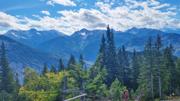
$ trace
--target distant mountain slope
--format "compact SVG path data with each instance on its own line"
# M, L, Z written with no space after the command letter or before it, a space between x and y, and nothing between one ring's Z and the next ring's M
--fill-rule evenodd
M59 37L49 40L41 44L37 47L38 50L48 53L57 58L62 58L66 60L70 57L67 57L71 54L74 54L73 50L75 46L74 47L71 41L69 36L59 36Z
M73 33L71 36L67 36L66 38L61 37L61 36L46 42L41 44L39 47L42 49L40 50L46 50L44 51L49 52L63 57L64 54L67 54L64 56L66 56L72 53L73 54L77 57L78 57L80 53L82 53L87 61L94 61L98 52L100 42L102 35L106 33L106 30L92 30L83 29ZM166 33L159 30L143 28L141 29L136 28L132 28L124 32L117 31L113 31L114 33L115 42L117 47L117 48L123 46L121 45L125 45L127 49L127 50L132 51L134 48L138 50L138 51L142 51L144 47L146 41L150 36L153 38L155 38L159 33L162 37L162 39L165 46L166 46L171 43L174 45L175 49L176 49L175 54L180 56L180 34L172 33ZM51 49L53 48L54 49L53 51L45 51Z
M17 41L18 42L22 43L26 45L34 48L38 46L39 44L44 42L50 40L59 36L64 36L64 34L60 32L54 30L44 31L38 31L35 29L32 29L28 30L24 30L26 31L18 30L11 30L6 33L5 32L5 36L6 36Z
M41 70L44 63L46 62L50 64L55 64L55 63L57 60L49 55L42 52L37 51L29 47L24 45L9 38L5 36L1 35L0 38L0 45L2 41L3 42L5 43L8 56L9 62L12 68L14 68L14 70L17 70L22 71L22 68L25 66L30 66L34 68L36 68L36 70Z
M79 56L82 53L84 56L86 60L86 61L93 62L96 58L99 49L100 40L101 40L102 34L105 34L106 33L106 30L87 30L87 29L81 29L81 30L75 32L71 36L68 36L61 33L50 33L49 31L42 31L45 34L39 36L39 34L37 34L38 31L34 30L25 31L23 32L19 31L18 32L21 32L21 34L18 34L19 37L14 37L11 31L11 34L6 33L5 35L16 40L17 41L23 43L42 52L45 52L51 54L53 57L60 58L60 57L64 59L67 60L69 57L70 54L74 54L76 56L77 59ZM122 45L125 45L128 51L132 51L135 48L136 50L142 51L144 47L145 43L148 38L149 37L155 38L157 36L157 34L160 34L162 37L163 42L166 47L168 45L171 43L174 45L174 48L175 48L175 55L180 56L180 34L176 34L176 33L166 33L159 30L155 30L155 29L147 29L147 28L133 28L126 31L125 32L115 31L114 29L113 32L114 32L115 45L116 44L117 48L121 47ZM23 39L23 38L18 38L24 36L25 33L27 38ZM31 33L33 37L32 38L29 38L27 36L31 36ZM36 44L35 46L33 44ZM43 40L41 41L41 39Z

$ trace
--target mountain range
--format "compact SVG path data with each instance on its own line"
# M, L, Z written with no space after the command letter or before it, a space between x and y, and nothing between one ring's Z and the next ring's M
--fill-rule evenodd
M99 48L99 46L102 35L106 33L106 30L92 30L82 29L73 33L71 36L69 36L55 30L41 31L39 31L35 29L31 29L29 30L10 30L4 34L0 36L0 41L4 41L7 46L8 57L13 68L17 68L21 69L25 66L30 66L39 70L41 70L43 66L44 63L58 65L58 61L61 57L66 63L71 53L72 54L78 59L79 55L82 53L87 64L92 64L96 58ZM134 48L138 51L142 51L144 47L146 41L150 35L153 39L154 38L159 34L162 36L162 40L165 46L169 45L170 43L173 44L175 50L175 54L176 56L180 56L180 34L176 33L172 33L160 31L161 30L142 28L131 28L131 29L124 31L125 32L112 30L114 32L114 36L115 42L117 48L122 47L120 46L125 45L127 50L131 52Z

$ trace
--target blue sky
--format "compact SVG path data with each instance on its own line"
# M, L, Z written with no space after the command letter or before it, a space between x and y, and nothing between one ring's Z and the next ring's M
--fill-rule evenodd
M123 31L133 27L143 28L142 27L159 29L163 30L168 28L173 29L180 29L180 0L0 0L0 33L3 33L7 31L12 29L21 30L27 30L33 28L40 30L50 30L52 29L57 30L66 34L71 34L75 31L79 30L83 28L92 29L104 29L107 24L108 24L115 29Z

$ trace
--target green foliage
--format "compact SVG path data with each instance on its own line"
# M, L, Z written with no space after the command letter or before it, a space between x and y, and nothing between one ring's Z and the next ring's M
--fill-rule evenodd
M13 99L13 95L9 93L8 93L5 91L1 91L0 94L0 101L12 101Z
M167 90L168 94L171 94L175 92L176 83L175 85L176 78L176 70L174 58L173 53L173 48L171 44L170 46L165 48L164 53L164 66L167 71L166 70L166 74L162 75L167 77L166 78L164 81L169 85L166 87L162 87L167 89L166 92Z
M63 63L62 59L59 60L59 65L58 70L59 72L65 70L65 67Z
M119 48L118 55L118 63L119 63L118 65L120 69L119 68L118 75L119 73L118 77L121 82L125 85L126 85L129 90L131 90L133 87L132 82L133 84L133 75L134 77L133 73L135 73L134 70L135 70L135 66L131 67L133 66L130 66L130 63L128 58L128 54L125 48L125 46L121 46L123 47L120 49Z
M99 52L99 54L97 55L99 55L96 61L100 63L101 67L105 67L106 63L106 45L104 33L101 40L101 42Z
M27 99L27 100L28 101L55 101L56 98L58 94L60 88L59 88L61 80L62 80L63 76L63 73L65 72L61 72L54 74L56 73L47 73L43 76L38 75L33 69L29 68L25 68L24 81L24 85L20 88L19 95L19 99ZM22 100L22 101L26 101L26 100Z
M111 84L118 75L118 64L116 58L117 60L116 53L116 49L114 41L114 36L113 32L108 25L106 35L107 35L107 39L106 43L107 41L106 50L106 62L105 66L107 71L106 82L106 83L109 87Z
M109 92L110 90L110 97L112 101L122 101L122 95L123 93L126 89L126 87L121 84L118 79L115 79L113 83L111 84L110 88Z
M70 76L75 79L76 83L80 89L84 89L83 88L85 81L86 79L87 81L88 76L87 78L87 74L82 67L82 65L78 64L80 65L76 64L78 65L74 65L72 69L70 71Z
M3 101L12 101L13 97L14 97L15 100L16 98L16 96L15 96L17 92L16 85L15 81L13 77L13 74L10 67L9 68L9 64L6 56L6 50L5 45L6 44L2 43L0 53L1 51L0 64L0 100Z
M177 78L180 77L180 59L178 59L177 61L176 68L176 72L177 70L176 75ZM180 94L180 79L176 79L177 88L176 91L179 96Z
M154 45L152 40L150 37L146 44L143 58L140 70L139 81L139 91L140 89L142 90L138 92L143 92L146 100L152 100L155 98L157 98L164 99L167 94L169 95L175 92L175 88L176 86L175 82L177 78L176 77L176 72L173 53L172 49L172 45L169 46L164 49L162 46L161 39L162 38L158 35Z
M42 73L44 75L49 72L47 64L45 62Z
M68 69L72 69L73 67L74 64L75 66L76 62L75 58L71 53L71 56L70 57L67 65Z
M55 67L56 66L52 65L50 71L50 72L57 73L58 72Z
M140 70L139 72L140 67L140 63L139 60L140 60L136 52L136 50L134 50L132 60L131 66L132 68L132 73L133 77L132 78L132 82L133 86L132 87L135 92L138 87L138 78L139 74Z
M122 94L127 89L132 100L139 99L143 101L152 101L161 99L168 95L173 93L180 94L180 81L178 77L180 77L180 59L178 59L175 66L175 59L173 55L173 48L171 44L169 47L164 48L162 44L160 35L158 35L154 43L151 37L147 40L144 50L143 54L137 54L135 50L134 50L133 54L128 54L130 53L125 50L125 46L123 46L116 52L113 33L108 25L105 37L103 33L98 55L96 60L94 64L89 68L85 68L86 65L82 54L81 54L77 63L75 58L72 54L67 64L67 68L66 70L62 59L60 59L58 67L52 65L49 72L47 65L45 64L43 69L42 74L37 73L36 71L29 67L25 68L24 73L24 81L22 86L19 85L18 75L13 76L13 74L9 66L8 61L6 55L5 46L3 42L1 46L0 69L0 101L61 101L75 96L81 93L87 93L87 99L91 101L122 101ZM79 101L80 99L75 100Z
M104 83L105 77L107 74L105 69L102 69L102 70L98 72L98 73L94 75L95 76L88 81L86 86L86 90L89 96L92 97L92 100L97 99L101 99L108 96L108 90L106 84Z

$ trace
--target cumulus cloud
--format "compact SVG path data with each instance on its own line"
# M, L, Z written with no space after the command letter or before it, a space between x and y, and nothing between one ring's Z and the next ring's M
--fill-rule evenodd
M50 5L54 6L54 4L58 4L66 6L76 6L75 2L72 1L74 0L48 0L47 3L49 5Z
M0 34L1 34L6 31L10 29L20 29L25 30L29 28L25 25L24 20L20 19L18 19L18 18L7 14L3 12L0 12Z
M102 2L98 2L97 1L96 6L99 7L101 12L107 15L112 22L110 24L116 29L125 30L132 27L144 27L149 28L162 29L168 27L176 28L178 27L179 29L180 26L174 26L176 25L172 22L176 20L178 20L173 17L175 16L177 12L168 9L172 9L172 7L169 6L171 5L166 3L162 4L160 2L153 0L143 1L129 0L125 0L124 4L120 6L113 8L112 6ZM175 8L173 8L173 10L175 10Z
M50 12L48 11L44 11L46 10L40 12L43 14L49 16L50 14Z
M44 30L53 29L63 32L70 35L71 34L75 31L79 30L83 28L92 29L104 29L108 23L109 24L116 30L120 30L123 31L133 27L144 28L164 29L167 28L180 28L180 19L176 18L176 14L178 13L176 7L166 3L161 3L155 0L142 1L130 0L124 0L124 3L118 6L114 6L111 4L104 2L96 2L95 7L90 9L81 8L78 10L64 10L58 11L59 17L48 17L50 16L37 17L36 19L24 17L25 18L19 18L6 14L2 12L0 14L0 28L2 28L2 26L10 28L21 29L36 28L40 30Z

